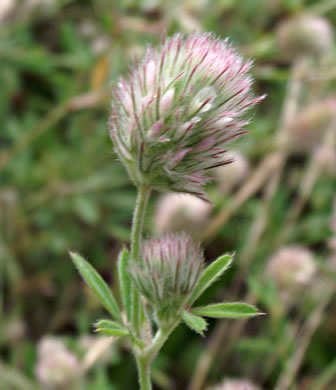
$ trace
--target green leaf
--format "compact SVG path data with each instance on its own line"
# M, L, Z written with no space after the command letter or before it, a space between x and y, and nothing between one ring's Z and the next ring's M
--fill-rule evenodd
M110 320L100 320L95 324L96 330L96 332L107 334L113 336L126 336L130 333L127 329L122 327L122 326L115 322Z
M120 253L118 262L118 266L119 280L121 290L122 300L126 313L128 321L132 320L131 319L132 297L132 281L127 270L129 258L129 254L128 250L124 248Z
M184 311L182 316L183 320L187 326L202 336L204 335L204 331L205 331L207 327L207 323L206 320L199 316L198 316L186 311Z
M228 254L224 254L226 255L221 256L209 265L203 272L198 282L195 287L195 288L191 297L191 303L195 302L204 292L207 288L211 286L218 278L222 276L224 272L228 269L233 260L233 256Z
M122 323L122 319L120 311L116 301L110 289L107 285L102 278L92 266L77 253L70 252L71 257L80 274L85 281L98 297L101 302L108 311L118 322Z
M238 302L236 303L226 303L212 304L205 306L193 308L191 313L201 316L216 318L247 318L263 314L259 312L257 308L248 304Z

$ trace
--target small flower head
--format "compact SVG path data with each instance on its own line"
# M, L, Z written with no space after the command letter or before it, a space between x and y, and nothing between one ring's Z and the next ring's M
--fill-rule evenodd
M271 258L268 264L267 273L273 280L279 289L281 295L286 302L296 293L311 282L316 269L312 253L306 248L299 246L290 246L288 247L284 247L278 250Z
M145 241L142 246L142 254L141 263L133 262L130 268L130 273L136 285L140 292L154 308L159 318L162 318L176 312L183 307L183 305L192 292L199 278L204 260L203 253L199 245L194 243L190 237L183 233L167 235L161 238Z
M15 5L15 0L2 0L0 4L0 20L2 23L6 21L6 20L10 15L14 9L16 4Z
M279 48L283 57L287 59L295 59L304 56L324 56L332 50L333 42L333 30L327 19L318 16L300 15L292 18L281 23L277 31L277 39Z
M260 390L260 387L258 387L252 383L246 380L236 379L225 379L223 383L214 387L208 390Z
M204 197L202 187L209 179L208 172L212 168L229 163L230 159L225 158L226 146L228 142L245 133L244 126L249 122L243 118L245 113L261 99L253 97L251 90L252 80L248 73L252 63L242 59L227 42L215 38L210 34L193 34L186 38L178 34L163 42L159 51L149 48L143 61L136 64L127 80L121 79L113 94L112 114L110 122L110 134L116 150L136 184L145 184L160 190L170 190L195 194L200 197Z
M320 143L325 132L335 119L336 107L336 97L330 96L318 102L311 103L299 113L293 121L289 128L290 145L294 152L309 152Z
M209 216L211 209L211 204L189 194L185 194L167 193L168 194L163 194L158 203L154 219L155 230L160 234L165 233L179 232L184 231L194 237L198 237L204 228Z
M48 336L41 340L38 345L38 359L36 369L36 375L39 382L46 388L52 390L61 390L69 388L72 388L79 378L81 370L80 364L75 354L68 350L62 340Z
M227 193L238 185L245 179L249 172L250 166L249 168L249 163L245 156L239 152L235 151L230 153L234 162L234 163L219 167L216 170L216 175L218 178L219 190L223 193Z

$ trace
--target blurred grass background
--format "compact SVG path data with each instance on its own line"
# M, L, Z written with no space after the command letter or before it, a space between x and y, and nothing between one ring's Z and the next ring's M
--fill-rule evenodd
M336 285L336 213L333 209L336 187L336 44L321 32L302 40L293 53L280 36L280 26L305 14L322 19L334 33L336 25L336 1L286 0L20 0L0 0L0 390L62 389L69 390L137 389L135 364L123 342L100 339L93 335L91 324L104 314L96 300L81 282L67 254L71 248L87 257L115 289L115 260L121 247L128 244L130 223L135 200L135 190L113 152L107 129L111 86L129 67L135 54L141 56L148 44L158 44L163 33L210 31L223 38L228 37L242 54L255 59L254 72L256 93L269 95L258 107L249 128L250 134L231 146L242 152L249 165L242 178L231 185L229 171L219 174L223 183L209 185L210 198L215 203L200 222L201 231L193 232L203 240L208 261L227 251L236 251L236 262L223 281L217 283L204 299L247 300L257 304L268 316L247 321L211 321L206 338L201 339L181 325L175 332L155 364L153 375L156 389L203 390L229 377L245 378L263 389L336 390L336 306L334 301ZM312 252L316 269L312 278L284 300L281 288L268 274L269 260L282 246L302 246ZM69 386L66 380L43 382L37 370L40 363L39 347L48 335L53 335L74 358L79 378ZM150 206L145 232L156 233L163 217L156 208L161 196L156 193ZM73 375L49 361L49 369L67 377ZM111 352L100 358L101 349L111 344ZM292 270L285 262L276 273ZM195 225L193 213L186 217Z

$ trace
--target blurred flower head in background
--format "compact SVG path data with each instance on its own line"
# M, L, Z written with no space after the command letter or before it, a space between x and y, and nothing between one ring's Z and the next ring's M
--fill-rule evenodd
M220 192L224 193L228 193L238 185L248 176L249 172L249 163L245 156L241 153L237 151L231 152L230 151L230 156L232 156L233 164L229 164L224 166L219 167L215 170L218 181L218 185Z
M205 227L211 210L211 205L192 195L186 194L167 193L161 196L158 203L154 217L154 227L157 234L177 232L185 231L186 232L194 237L199 236Z
M267 269L268 274L279 288L280 294L284 301L289 301L293 295L311 282L317 267L314 262L313 255L308 249L300 246L289 246L281 248L270 258Z
M14 8L15 4L15 0L1 0L0 5L0 21L3 22L9 15Z
M216 386L209 389L210 390L262 390L257 386L247 380L235 379L225 379L222 384Z
M297 114L296 118L293 121L289 128L290 146L294 152L309 152L320 143L324 133L327 129L336 119L336 97L331 96L319 101L310 104Z
M308 56L316 56L321 57L327 54L332 50L333 42L333 30L327 19L318 16L304 15L298 15L281 23L276 31L279 50L282 57L289 60L294 60L299 57Z
M178 34L163 41L159 52L149 48L143 61L135 65L127 80L121 79L113 93L112 115L110 122L110 134L117 152L136 184L147 185L159 190L170 190L189 193L206 199L202 186L209 181L208 171L213 168L230 163L233 160L226 158L226 144L246 132L243 128L250 122L243 118L247 111L264 97L254 97L251 92L252 80L248 73L252 62L243 60L227 42L215 38L210 34L193 34L186 38Z
M37 378L40 384L51 390L61 390L71 388L78 382L81 372L80 364L75 354L67 349L63 341L58 338L47 336L40 340L38 347L38 358L35 370Z

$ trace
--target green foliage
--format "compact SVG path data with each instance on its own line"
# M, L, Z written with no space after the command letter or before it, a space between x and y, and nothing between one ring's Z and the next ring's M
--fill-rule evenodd
M204 334L204 330L205 332L207 328L207 324L206 322L202 317L198 316L186 311L184 311L182 317L183 320L186 325L197 333L201 335L202 337Z
M79 254L70 252L70 255L74 263L82 277L89 286L96 294L100 301L112 316L114 318L120 323L122 323L122 319L119 307L110 289L99 274L95 270L87 261L82 258Z
M107 334L107 335L119 337L120 336L125 336L129 335L129 331L128 330L117 323L113 321L109 320L100 320L95 324L96 332Z
M232 255L227 255L221 256L213 262L203 271L201 276L195 287L195 288L190 300L192 302L196 301L204 292L210 286L223 275L224 272L228 269L231 264L233 259Z
M264 313L260 313L256 307L243 303L238 302L236 303L226 303L212 304L200 307L193 308L192 313L198 316L202 316L214 318L237 318L235 319L243 318L247 318L257 316Z
M128 272L129 260L130 256L128 250L124 248L120 253L118 263L119 281L123 305L124 309L125 307L126 315L129 322L131 318L132 302L132 291L131 284L132 282Z

